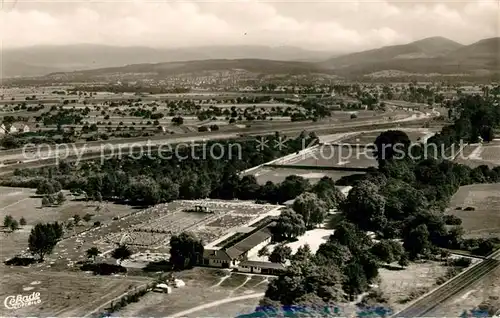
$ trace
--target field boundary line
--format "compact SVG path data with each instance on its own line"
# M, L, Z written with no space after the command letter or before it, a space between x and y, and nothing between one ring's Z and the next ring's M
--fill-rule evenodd
M487 259L483 259L485 260L476 263L470 266L466 269L462 271L457 275L448 280L444 283L432 289L426 293L414 300L407 304L407 306L396 313L390 316L391 317L398 317L399 312L401 312L412 306L419 301L427 297L433 293L447 285L459 277L468 272L472 269L476 267L480 264Z
M131 290L129 290L110 300L101 305L89 313L82 317L84 318L89 317L93 314L94 314L109 304L125 296L131 292L139 290L141 288L146 286L150 284L151 282L140 285Z
M12 206L14 206L20 203L29 199L31 199L31 197L26 197L28 198L24 198L20 200L18 200L18 201L8 205L1 208L0 207L0 211L2 211Z
M476 263L470 266L464 270L462 271L457 275L448 280L442 284L434 288L423 295L414 300L407 304L407 306L390 316L391 317L398 317L399 312L401 312L412 306L417 302L427 297L433 293L454 281L463 275L471 270L489 259L493 256L497 256L495 255L500 252L500 249L497 249L484 258L483 260Z
M281 160L286 161L293 159L294 157L306 154L318 147L319 147L319 145L315 145L299 151L299 153L295 153L289 154L279 158L274 159L268 162L250 168L242 171L237 174L242 175L258 169L266 165L272 164Z
M186 317L184 316L201 310L206 309L220 305L237 301L242 300L257 298L263 297L266 293L254 293L256 294L244 295L235 297L227 298L221 300L215 301L197 306L187 310L182 311L172 315L168 316L170 318L175 318Z

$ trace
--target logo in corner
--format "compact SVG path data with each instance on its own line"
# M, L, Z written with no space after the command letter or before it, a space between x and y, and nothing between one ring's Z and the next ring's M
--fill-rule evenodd
M38 292L33 292L32 294L24 296L25 295L12 295L8 296L5 298L4 303L5 308L10 309L17 309L33 305L40 304L41 302L40 293Z

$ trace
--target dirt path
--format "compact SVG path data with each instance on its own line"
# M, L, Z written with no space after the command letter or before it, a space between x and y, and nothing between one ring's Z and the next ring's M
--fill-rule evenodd
M15 202L5 206L1 208L0 207L0 211L2 211L8 208L16 205L20 203L29 199L32 199L29 197L25 198L19 200Z
M235 297L227 298L209 303L197 306L192 308L169 316L171 318L176 318L185 317L185 316L198 311L217 306L232 302L243 300L263 297L266 294L262 293L253 293L255 294L244 295Z
M94 314L95 314L107 306L111 303L116 301L128 294L130 294L131 290L130 289L111 299L100 305L96 308L91 311L92 312L87 313L84 317L89 317ZM135 286L134 290L138 290L147 286L147 283L144 284L136 287Z

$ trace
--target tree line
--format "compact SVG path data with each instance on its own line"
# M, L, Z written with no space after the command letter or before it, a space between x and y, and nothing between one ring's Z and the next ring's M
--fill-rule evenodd
M57 167L46 167L38 169L28 169L16 170L13 177L3 182L3 185L31 187L38 188L40 194L50 194L62 189L70 190L75 194L84 194L90 198L100 197L105 200L122 201L133 204L148 205L180 199L192 199L207 198L257 200L276 203L293 199L310 187L308 180L292 175L277 185L270 181L261 186L253 175L239 176L240 171L259 165L285 155L299 151L317 141L315 134L308 135L304 134L286 141L283 147L273 147L285 137L278 134L265 138L265 143L270 146L257 151L260 140L237 140L210 142L204 147L198 147L181 149L175 154L144 156L138 159L128 157L108 159L102 164L97 161L89 161L77 166L62 161ZM207 149L213 149L213 154L206 154ZM219 146L213 147L216 142Z

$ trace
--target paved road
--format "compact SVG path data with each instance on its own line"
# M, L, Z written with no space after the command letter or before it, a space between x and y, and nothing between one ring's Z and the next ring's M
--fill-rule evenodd
M388 122L387 120L365 121L334 126L330 123L296 126L289 128L263 127L256 133L238 133L216 132L192 135L185 134L181 135L155 136L150 139L144 138L133 141L129 139L119 140L112 143L95 142L53 145L51 150L42 149L31 152L17 149L0 153L0 175L12 173L15 169L32 168L55 165L62 159L69 161L80 161L102 158L110 158L112 154L125 156L140 151L147 154L150 148L152 154L162 144L162 150L170 150L167 145L186 143L190 145L196 142L211 140L233 139L243 135L247 136L273 134L278 130L285 134L299 133L305 130L319 132L324 131L331 133L352 132L354 128L359 131L386 128L391 128L395 126L411 126L426 121L433 114L419 114ZM19 162L17 163L2 165L5 160L14 160Z
M392 317L402 317L406 318L415 317L423 317L432 316L432 312L438 307L442 305L447 301L489 274L500 266L500 250L497 250L482 261L471 267L453 278L429 293L416 300L405 309L393 315Z

